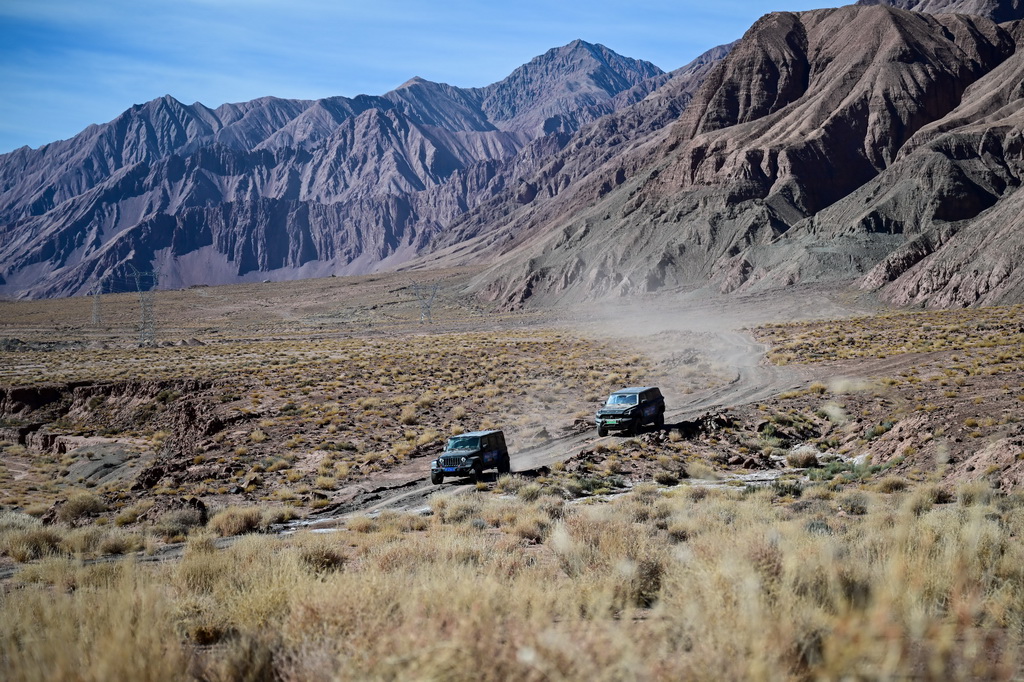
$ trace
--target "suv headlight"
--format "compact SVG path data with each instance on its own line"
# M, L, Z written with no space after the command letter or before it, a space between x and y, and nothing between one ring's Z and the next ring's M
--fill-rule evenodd
M466 458L465 456L461 458L460 462L463 464L465 464L467 461L467 456Z

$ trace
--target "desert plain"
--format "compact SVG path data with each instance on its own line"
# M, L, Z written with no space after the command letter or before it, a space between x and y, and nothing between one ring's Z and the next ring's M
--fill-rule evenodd
M891 309L842 287L808 287L722 299L688 295L642 297L510 312L489 308L465 292L472 269L158 291L151 298L155 342L140 344L141 297L132 293L0 304L0 662L10 680L601 679L1019 679L1024 631L1024 423L1024 307L1012 306L956 310ZM451 435L490 427L505 430L513 473L429 484L429 465ZM610 391L635 385L659 385L667 399L666 425L598 438L592 417Z

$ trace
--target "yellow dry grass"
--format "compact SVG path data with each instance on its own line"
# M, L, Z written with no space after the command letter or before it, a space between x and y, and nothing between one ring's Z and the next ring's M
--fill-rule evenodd
M353 523L351 532L287 537L246 536L225 551L197 538L179 563L153 568L57 563L18 575L19 588L0 594L0 653L9 679L263 679L597 679L1008 679L1020 673L1019 649L1024 629L1024 548L1013 538L1024 530L1023 500L973 491L961 501L920 508L910 494L869 492L866 514L838 517L839 503L818 495L811 506L793 507L766 493L661 491L650 485L605 505L572 505L543 495L531 501L473 493L435 499L432 518L395 514Z

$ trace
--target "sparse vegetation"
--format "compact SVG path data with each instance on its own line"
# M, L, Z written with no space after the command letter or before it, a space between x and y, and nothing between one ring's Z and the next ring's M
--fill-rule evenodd
M187 676L191 646L216 644L216 655L203 657L204 676L239 661L284 678L448 677L529 678L538 660L557 659L561 677L604 679L621 675L725 678L870 676L882 666L897 678L928 668L945 679L991 678L1013 665L1024 631L1024 582L1019 578L1024 552L1010 535L1021 530L1020 505L997 504L1000 496L975 494L968 514L955 504L937 503L903 511L888 501L904 493L855 491L832 502L821 496L803 512L788 511L791 498L716 489L699 495L641 487L607 505L570 507L548 496L508 498L483 493L435 498L433 517L393 513L349 523L363 533L249 537L219 551L202 535L191 540L180 563L144 569L51 563L18 577L22 587L0 596L5 615L0 621L0 652L12 681L40 674L53 678L64 661L76 660L78 676L111 669L143 679ZM947 648L929 633L939 630L955 641L985 642L985 646ZM134 626L118 639L89 635L130 621ZM856 511L822 520L821 509ZM54 595L49 586L91 586ZM444 659L439 652L451 649L461 655Z
M323 310L257 329L225 314L191 329L203 346L68 348L59 354L26 345L5 356L4 380L28 387L75 381L111 382L116 388L75 401L67 392L41 432L61 448L5 442L0 477L0 564L12 576L0 595L0 658L10 679L84 678L165 679L577 679L852 679L893 678L971 679L1021 676L1016 653L1024 642L1024 551L1019 546L1024 496L1011 492L1024 460L1017 442L1023 386L1019 309L900 313L871 318L764 327L756 331L780 363L805 363L827 377L829 365L885 356L894 360L873 378L810 381L781 395L630 438L585 442L595 403L611 390L663 371L677 380L679 396L718 380L709 359L675 352L669 362L549 326L530 326L527 312L484 333L476 321L446 329L411 327L379 313L355 331L349 320L372 318L353 304L344 314ZM517 449L544 443L587 442L547 468L497 476L430 497L429 512L349 516L339 532L273 535L275 524L374 495L375 478L425 469L448 435L490 426L505 429ZM118 454L145 485L96 473L76 446L86 439L132 445ZM166 562L94 561L97 557L159 551L173 541L181 557ZM11 414L4 423L16 433L27 421Z

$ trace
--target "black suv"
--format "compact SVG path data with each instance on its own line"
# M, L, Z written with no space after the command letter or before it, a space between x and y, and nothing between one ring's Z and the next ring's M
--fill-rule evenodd
M499 430L489 430L462 434L449 439L444 451L439 458L431 462L431 483L441 484L445 476L472 476L478 479L484 470L494 468L500 473L508 473L510 469L510 460L503 432Z
M630 387L616 391L609 396L604 406L596 413L596 422L599 436L606 436L610 430L621 430L636 434L644 424L654 423L659 429L664 423L665 402L658 387Z

